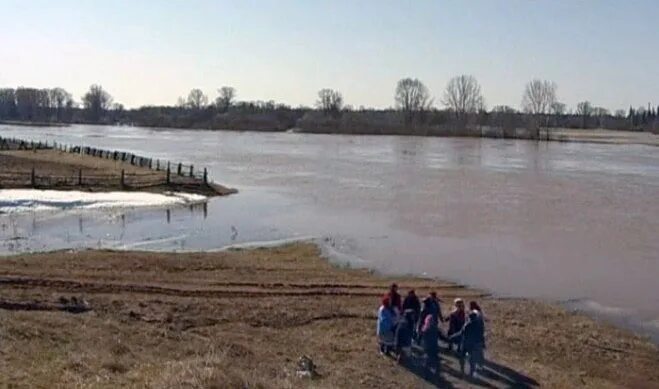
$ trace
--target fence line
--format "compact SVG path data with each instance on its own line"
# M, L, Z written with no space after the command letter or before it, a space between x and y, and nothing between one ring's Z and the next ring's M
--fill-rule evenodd
M135 166L146 168L159 172L161 171L166 173L166 183L171 183L172 176L187 177L204 181L204 184L208 184L208 172L207 168L197 169L192 164L188 165L180 162L176 163L172 163L171 161L149 158L123 151L113 150L109 150L86 146L77 146L54 142L53 143L28 141L15 138L6 138L0 137L0 150L31 150L35 151L39 150L52 149L75 154L86 155L103 159L125 162Z

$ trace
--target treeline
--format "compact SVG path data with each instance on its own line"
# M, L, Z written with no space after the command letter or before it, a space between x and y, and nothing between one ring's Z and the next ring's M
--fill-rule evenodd
M0 88L0 120L11 120L29 122L54 123L88 123L107 124L114 123L117 118L117 113L123 111L123 107L119 104L112 105L112 97L101 86L92 85L89 90L81 99L82 104L78 104L69 92L62 88L42 89L21 87L15 88Z
M125 110L121 104L113 103L113 97L99 85L92 85L77 103L65 89L8 88L0 89L0 120L53 123L76 123L121 124L155 127L273 131L281 131L293 128L308 132L392 134L471 135L477 136L494 128L515 136L515 130L524 129L527 138L537 136L540 128L597 128L659 132L659 106L647 105L613 112L584 100L574 107L568 107L557 98L557 85L547 80L532 80L526 85L521 97L521 110L508 106L495 106L488 110L479 82L471 75L462 75L453 78L448 82L437 104L426 86L418 79L406 78L399 81L394 90L394 107L388 109L356 108L345 104L341 92L331 89L320 89L314 107L293 107L271 101L238 101L235 88L227 86L219 88L213 101L199 89L192 89L187 96L179 98L175 106L148 106Z
M419 79L405 78L397 83L394 94L395 108L383 110L364 109L354 110L351 106L343 106L343 97L339 91L328 89L320 90L315 112L308 112L297 125L308 132L327 132L389 134L404 134L473 136L497 135L502 136L534 138L539 137L540 129L557 128L588 129L597 128L659 132L659 106L649 105L612 112L604 108L595 106L589 101L579 102L573 110L557 99L557 85L551 81L535 79L527 83L521 97L521 109L498 105L488 110L480 85L474 76L462 75L453 78L448 82L439 101L441 108L436 106L428 88Z

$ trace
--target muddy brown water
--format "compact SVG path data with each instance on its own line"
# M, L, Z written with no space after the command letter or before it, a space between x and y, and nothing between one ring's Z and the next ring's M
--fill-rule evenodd
M189 208L49 213L0 216L0 250L3 254L73 247L102 247L167 250L192 250L220 248L228 244L312 236L318 238L333 257L386 272L420 274L467 283L505 296L542 298L560 302L659 338L659 148L639 145L608 145L581 143L538 143L530 141L486 139L319 135L288 133L251 133L145 129L128 127L78 126L63 128L0 127L0 135L117 149L208 167L215 181L239 188L239 195L213 199L206 205Z

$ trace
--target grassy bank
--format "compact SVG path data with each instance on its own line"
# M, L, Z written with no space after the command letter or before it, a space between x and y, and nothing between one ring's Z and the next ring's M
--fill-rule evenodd
M551 305L532 301L486 298L478 291L435 281L410 278L395 278L404 291L413 286L422 294L434 289L446 302L458 297L480 300L487 317L488 366L482 380L468 382L460 376L454 356L444 353L441 377L429 382L418 375L413 367L406 368L376 353L375 316L379 298L393 279L382 278L364 270L337 269L319 257L316 246L297 244L277 248L192 254L96 251L60 252L9 257L0 261L0 344L0 386L15 384L27 387L228 387L408 388L425 387L577 387L656 387L659 383L659 350L645 340ZM296 377L297 359L304 354L312 358L319 374L314 380ZM90 311L75 314L68 311L74 296Z
M206 184L198 178L172 175L168 184L165 171L158 171L124 162L49 149L42 150L10 150L0 151L0 188L26 188L99 191L138 190L159 193L173 191L202 194L207 196L224 195L236 192L217 184Z

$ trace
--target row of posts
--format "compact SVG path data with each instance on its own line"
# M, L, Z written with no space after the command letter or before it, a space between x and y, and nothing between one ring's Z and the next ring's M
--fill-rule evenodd
M34 166L31 170L30 179L32 188L36 186L36 176L35 169ZM166 184L170 184L171 180L171 170L168 162L166 173ZM123 189L125 186L125 170L122 168L120 178L120 184ZM83 181L82 169L78 169L78 185L81 186ZM208 184L208 179L207 170L208 169L204 168L203 180L204 184ZM180 169L180 163L179 165L179 171ZM192 172L192 166L191 169Z
M108 160L111 155L114 160L121 158L122 161L127 161L130 154L130 164L135 165L136 159L142 160L148 160L148 167L153 170L153 159L148 159L124 152L120 152L116 151L112 152L94 148L77 146L73 147L60 144L54 141L52 148L68 152L78 152L81 154L103 157L105 155ZM31 149L36 152L37 149L50 148L47 142L43 143L30 141L30 142L19 140L14 138L10 139L0 137L1 143L8 146L11 143L19 145L19 149L24 146L27 149ZM166 178L168 185L171 181L171 164L167 161ZM178 162L176 172L178 176L184 176L186 172L183 171L184 165ZM204 184L208 184L208 172L206 167L203 171L203 180ZM189 171L189 176L194 178L194 166L190 164ZM156 160L156 171L160 171L160 160ZM79 175L79 183L82 183L82 174L80 170ZM122 186L124 183L123 178L124 174L122 170Z

